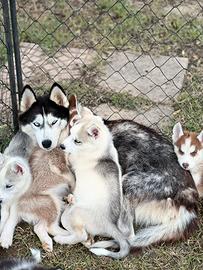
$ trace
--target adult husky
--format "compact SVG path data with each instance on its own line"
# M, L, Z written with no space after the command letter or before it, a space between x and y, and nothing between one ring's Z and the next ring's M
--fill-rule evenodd
M20 108L19 123L22 131L28 134L32 138L36 145L45 150L49 151L53 149L57 146L58 142L60 136L62 131L66 128L69 118L69 111L68 109L69 103L67 98L61 87L56 83L54 83L51 88L49 95L45 95L37 98L30 85L26 85L23 90L21 99L20 104Z
M119 162L122 168L122 182L124 197L124 202L126 206L126 210L121 215L120 224L120 228L126 236L133 247L142 247L162 241L172 241L188 237L197 225L197 208L198 194L193 180L190 174L182 169L179 165L171 143L152 129L139 124L135 122L126 120L110 121L106 120L105 123L112 132L114 144L118 152L119 158ZM144 228L140 230L134 235L133 224L134 223L144 226ZM111 246L109 242L97 243L91 247L106 247ZM76 102L75 100L75 110L77 109ZM73 111L74 107L69 109ZM77 114L80 115L80 110Z

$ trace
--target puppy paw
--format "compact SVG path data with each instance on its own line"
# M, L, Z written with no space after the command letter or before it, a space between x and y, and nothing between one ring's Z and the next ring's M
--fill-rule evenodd
M48 242L43 242L42 244L42 248L47 252L52 252L53 250L53 242L47 243Z
M54 237L54 241L60 244L67 244L67 236L58 235Z
M7 249L11 246L13 241L13 237L8 235L4 235L3 232L0 238L0 243L3 248Z

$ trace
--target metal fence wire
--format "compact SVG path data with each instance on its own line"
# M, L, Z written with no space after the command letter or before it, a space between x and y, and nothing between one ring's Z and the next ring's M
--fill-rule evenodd
M88 0L50 0L46 1L40 0L19 0L15 1L1 0L0 13L0 105L1 109L0 123L1 137L8 128L12 130L16 118L11 115L16 114L15 103L12 99L16 94L15 89L20 93L23 84L29 84L40 94L49 90L51 84L55 81L62 85L68 94L76 93L83 104L88 106L100 115L106 118L115 119L121 118L132 119L146 125L152 126L166 133L172 122L179 120L187 122L188 127L199 128L195 123L203 121L201 111L203 103L202 97L203 67L202 57L203 53L203 0L173 0L169 1L161 0ZM10 31L12 45L9 49L5 35L5 31ZM10 18L6 22L3 13L7 9ZM15 64L9 63L10 59L15 59ZM13 57L13 52L17 53L17 57ZM20 52L20 57L18 57L18 48ZM17 23L14 22L17 15Z

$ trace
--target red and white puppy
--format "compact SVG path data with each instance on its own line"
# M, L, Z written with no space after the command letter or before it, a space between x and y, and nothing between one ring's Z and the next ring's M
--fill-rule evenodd
M199 135L195 132L183 131L182 127L180 123L178 123L174 126L173 130L172 141L173 139L174 149L178 159L178 161L181 167L186 170L189 170L193 178L200 196L201 197L203 197L203 130Z

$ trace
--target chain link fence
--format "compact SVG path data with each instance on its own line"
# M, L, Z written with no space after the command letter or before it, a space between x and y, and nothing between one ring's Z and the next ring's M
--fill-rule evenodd
M180 120L189 128L197 130L201 128L203 101L202 93L203 89L203 0L174 0L170 1L158 0L96 0L92 1L72 0L50 0L46 1L38 0L16 0L17 24L19 35L19 46L21 58L17 60L16 66L22 68L22 84L20 75L15 82L19 93L23 84L29 84L40 94L47 92L54 81L62 85L68 94L76 93L80 101L105 118L114 119L122 118L134 120L146 125L155 127L163 132L168 133L174 121ZM11 105L11 88L9 80L8 59L6 55L5 30L2 14L2 6L0 6L1 11L0 24L1 33L0 40L0 82L1 130L12 126Z

